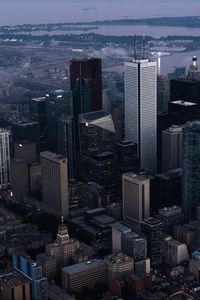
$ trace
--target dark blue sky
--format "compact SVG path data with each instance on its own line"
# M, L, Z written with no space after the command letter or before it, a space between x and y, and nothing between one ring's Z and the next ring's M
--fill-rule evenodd
M199 0L0 0L0 24L32 23L49 22L57 22L85 20L107 19L128 17L132 18L168 16L200 15L200 7Z

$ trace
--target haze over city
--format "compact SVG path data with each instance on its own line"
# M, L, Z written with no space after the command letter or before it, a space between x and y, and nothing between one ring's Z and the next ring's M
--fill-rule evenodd
M0 300L200 300L200 48L200 0L10 0L0 0Z

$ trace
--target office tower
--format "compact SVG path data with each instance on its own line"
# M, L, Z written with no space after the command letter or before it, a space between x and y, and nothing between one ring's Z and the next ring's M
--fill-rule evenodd
M160 220L162 224L162 228L163 232L167 233L171 235L172 235L174 231L174 227L177 225L180 225L184 223L184 216L182 210L182 208L178 206L173 206L171 207L165 207L161 209L159 209L159 214L158 212L157 218Z
M158 75L157 88L157 110L161 112L168 112L168 103L170 100L170 82L167 76L160 75L159 77Z
M174 169L181 168L181 164L182 156L181 158L182 152L182 130L183 126L179 126L173 125L172 126L162 132L162 171L165 172L171 169Z
M40 151L40 136L39 125L37 122L33 121L26 121L19 120L10 122L9 123L11 127L12 135L12 141L13 143L17 143L20 141L24 140L28 140L36 144L37 153L41 152Z
M104 262L106 263L107 267L107 280L114 279L125 279L129 276L127 275L133 274L134 270L134 262L133 258L130 257L125 254L121 253L113 253L108 256L104 258Z
M46 278L42 276L42 267L38 265L37 264L37 263L31 260L30 257L23 253L18 253L13 255L13 265L16 270L31 280L32 290L32 299L37 300L47 300L48 298L48 289L47 280Z
M196 209L200 204L200 163L199 165L200 157L200 153L199 149L200 145L200 121L195 121L187 124L183 130L183 136L182 138L183 142L182 149L183 147L182 158L182 166L183 170L182 181L182 206L186 221L192 220L196 219Z
M149 218L150 208L150 182L149 178L145 175L137 175L133 173L127 173L122 175L122 179L123 201L123 219L125 223L130 225L136 232L140 231L140 225L143 220Z
M172 169L174 170L169 170L168 172L157 174L155 180L155 193L154 198L156 199L151 202L151 207L153 211L157 211L161 208L166 207L177 205L181 205L182 193L182 169Z
M34 195L36 196L41 193L41 189L42 175L42 171L41 164L37 162L34 162L29 164L29 191L30 195Z
M28 140L21 140L23 141L18 141L18 143L15 143L14 146L14 154L15 158L21 159L25 159L28 163L36 162L37 160L36 144Z
M45 151L47 146L47 132L46 113L46 97L41 97L39 98L32 98L29 103L30 120L37 122L39 124L40 140L40 151Z
M20 201L22 197L23 196L29 193L29 187L28 172L29 172L28 168L28 164L26 160L21 158L15 158L11 160L10 170L11 176L11 188L13 195L16 199Z
M103 111L98 111L80 115L79 116L79 126L80 148L80 154L82 166L82 176L88 176L88 181L93 181L90 175L92 171L90 166L92 163L92 159L94 159L95 155L101 155L107 153L114 153L115 147L115 130L111 115ZM96 159L100 159L97 156Z
M168 76L169 80L182 78L186 78L186 67L175 67L174 72L168 74Z
M112 112L111 111L111 93L109 89L103 89L102 92L102 110L103 110L108 113Z
M58 152L58 119L64 116L67 116L72 115L72 92L70 91L56 90L46 94L46 114L47 134L47 138L48 150L52 151L53 152Z
M200 252L196 250L192 254L192 256L189 262L189 272L195 276L195 279L199 281L200 277L200 271L199 273L200 265Z
M48 211L58 216L62 216L66 219L68 216L69 211L68 196L68 178L67 163L67 159L61 156L56 154L49 151L43 151L40 156L42 168L42 192L43 196L44 208Z
M2 188L7 188L10 182L10 146L9 141L10 131L3 128L0 128L0 151L1 149L0 156L0 187Z
M173 101L169 102L168 106L169 116L169 122L170 124L181 125L185 124L186 122L195 120L199 118L200 109L200 105L194 102L190 101L176 100L178 101Z
M188 102L186 101L188 101L200 104L200 82L199 80L195 80L186 78L184 79L179 79L171 80L170 83L170 101L180 101L180 100Z
M166 263L172 267L174 267L181 264L182 263L188 261L189 257L187 248L186 244L185 244L171 238L173 237L170 236L166 236L168 237L164 238L163 245L163 255L166 262Z
M125 98L125 139L132 141L138 145L138 156L140 163L140 168L144 169L155 174L157 169L156 165L157 139L157 66L156 62L150 62L147 58L142 60L134 60L131 62L126 62L124 70Z
M139 261L143 260L147 258L147 242L146 238L134 232L130 232L122 234L122 241L121 239L122 247L122 252L126 254L134 259L134 261Z
M76 168L75 141L75 124L74 120L72 116L64 116L58 119L58 153L62 155L63 156L68 158L68 170L69 178L72 179L76 177Z
M196 240L196 229L194 225L192 224L185 224L183 225L178 225L174 227L174 238L179 241L186 244L186 245L190 246L192 244L193 246Z
M137 145L134 143L130 141L123 140L116 144L116 159L117 169L120 174L137 170L138 166L137 155Z
M91 112L92 110L92 91L90 83L90 80L83 78L77 78L77 79L72 91L73 91L73 114L76 121L77 119L77 117L79 114Z
M103 111L90 112L92 113L83 114L79 116L79 130L81 143L80 148L82 157L93 157L93 155L98 154L104 152L114 152L115 142L115 130L111 115Z
M72 91L76 90L75 95L73 95L73 101L74 117L82 113L100 110L102 109L102 72L101 59L97 58L91 58L89 59L74 59L69 62L70 66L70 87ZM87 111L82 110L84 107ZM77 90L79 90L79 94L77 94ZM86 87L87 85L87 94L86 91Z
M116 133L116 141L119 142L124 139L124 108L124 104L120 102L117 102L113 104L111 108L111 114L113 121Z
M71 293L75 292L79 292L83 287L94 288L94 286L98 283L106 283L107 279L107 270L105 262L101 260L99 260L95 258L89 261L76 264L66 267L62 269L62 287Z
M161 222L157 219L153 218L149 218L141 222L141 232L146 236L147 242L147 255L151 260L151 264L152 266L160 264L162 261L161 245L162 237L162 226Z
M195 56L193 56L192 60L192 64L191 64L189 69L188 72L187 78L193 80L195 80L199 81L200 79L200 72L199 68L197 64L197 57Z
M117 194L121 199L122 195L122 174L124 173L137 171L138 169L137 149L137 144L136 144L132 142L123 140L116 144L115 152L116 154L116 186Z
M118 222L111 224L112 232L112 252L114 253L118 253L122 252L122 235L131 232L131 228L128 227Z
M198 223L197 232L197 245L200 245L200 207L197 207L196 213L197 225Z
M11 300L17 300L22 299L27 300L31 300L31 280L26 277L18 272L14 272L6 274L1 274L1 282L0 299Z

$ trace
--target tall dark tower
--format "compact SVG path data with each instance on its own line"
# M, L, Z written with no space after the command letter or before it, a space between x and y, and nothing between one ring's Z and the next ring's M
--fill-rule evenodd
M80 100L79 98L80 103L78 107L85 107L89 111L77 111L73 113L77 114L86 113L88 112L102 110L102 64L100 58L91 58L89 59L84 59L78 60L76 59L70 60L70 87L72 91L77 90L77 85L79 82L80 96ZM83 101L87 101L87 97L85 97L86 93L85 88L85 82L87 82L87 90L90 95L88 95L88 103L81 103ZM81 93L81 89L83 86L83 93Z

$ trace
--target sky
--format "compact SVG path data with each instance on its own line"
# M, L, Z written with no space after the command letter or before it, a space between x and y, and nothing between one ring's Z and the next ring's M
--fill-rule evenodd
M39 23L77 21L96 20L120 18L141 18L165 16L183 16L200 15L200 9L199 0L0 0L0 25L9 25L29 23Z

